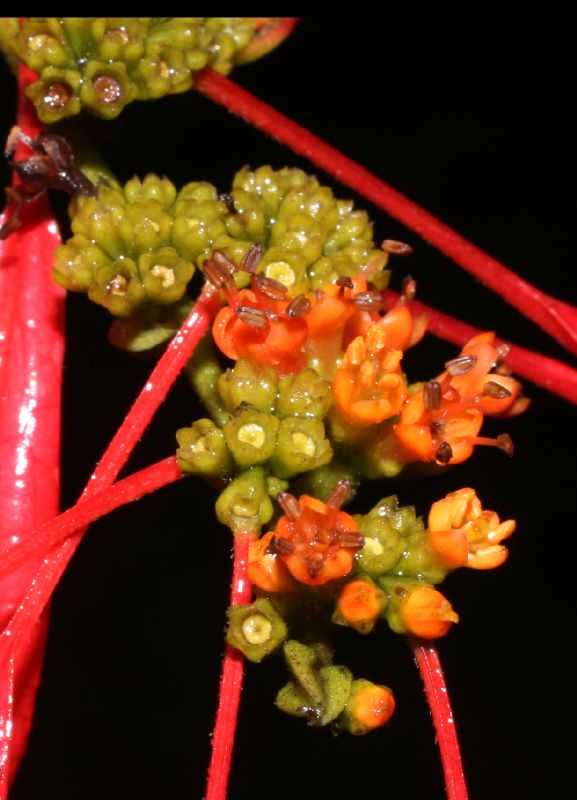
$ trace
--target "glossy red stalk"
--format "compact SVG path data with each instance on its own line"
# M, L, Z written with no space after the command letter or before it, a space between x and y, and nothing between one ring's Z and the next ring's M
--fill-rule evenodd
M131 475L119 481L88 499L81 499L76 505L54 517L48 522L28 534L17 544L5 553L0 554L0 579L14 571L32 558L48 555L51 548L77 531L109 513L126 504L137 500L144 496L180 479L183 475L177 464L175 456L171 456Z
M230 80L206 67L197 78L194 85L198 91L284 144L369 200L434 246L484 283L572 352L577 354L577 308L546 294L524 280L504 265L484 252L425 210L348 157Z
M428 703L431 711L443 768L448 800L467 800L468 796L456 728L445 679L436 645L429 641L410 639L415 660L422 678Z
M113 483L174 381L206 331L220 303L219 294L209 288L203 292L187 318L158 362L150 378L114 437L88 483L83 496L88 499ZM0 642L0 674L2 681L0 688L0 717L4 725L2 744L4 751L4 771L0 773L0 798L6 798L8 783L7 765L12 753L11 725L12 715L12 684L6 677L19 678L26 673L27 644L62 574L75 551L86 529L81 529L56 546L21 586L20 601L2 635ZM25 527L33 527L33 523Z
M517 374L577 405L577 370L559 361L516 345L510 344L510 350L505 362ZM418 301L410 301L409 306L415 315L426 314L428 318L427 330L439 337L458 345L462 346L474 336L478 335L481 331L470 325L440 312ZM384 296L389 308L397 303L401 295L386 289ZM504 340L497 340L497 344L503 344Z
M217 715L212 740L212 749L205 800L225 800L235 738L236 726L243 678L244 656L236 649L227 644L226 648L220 685ZM234 557L230 604L235 605L250 603L253 588L247 576L248 557L250 545L255 537L252 533L242 532L234 535Z
M60 244L59 232L47 199L43 197L23 211L23 226L0 245L0 547L7 548L17 544L27 532L53 516L58 511L60 447L60 404L64 342L64 291L52 282L51 271L53 250ZM0 797L5 799L8 785L25 750L41 671L49 615L43 614L23 637L0 636L1 685L0 692ZM5 576L0 583L0 631L4 631L37 571L40 564L31 562L16 574ZM25 99L24 90L34 75L24 66L19 71L19 97L17 124L29 137L35 137L41 130L32 105Z

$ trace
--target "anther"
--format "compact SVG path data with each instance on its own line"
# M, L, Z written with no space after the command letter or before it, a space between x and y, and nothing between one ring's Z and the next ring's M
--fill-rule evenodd
M302 510L296 498L291 494L287 492L282 492L277 495L277 500L282 509L289 518L296 520L300 518L302 514Z
M489 381L484 384L483 390L483 394L488 397L496 399L504 399L512 396L512 392L497 382L493 381Z
M339 510L346 499L349 489L349 483L347 479L342 479L337 482L327 499L326 504L329 508Z
M346 548L355 549L359 549L363 547L364 543L364 537L360 534L355 533L351 532L341 532L339 539L339 543L341 547Z
M406 256L412 254L414 251L410 245L399 241L387 239L382 242L381 247L387 253L394 255Z
M401 291L402 296L405 301L409 301L413 300L416 294L417 286L415 279L411 275L406 275L402 282Z
M354 284L350 276L343 275L338 277L336 281L336 285L344 289L345 288L351 289L354 288Z
M311 302L304 294L300 294L292 300L286 309L286 316L290 318L296 318L307 314L311 307Z
M440 383L436 380L428 380L423 387L423 399L424 405L427 410L435 410L440 408L442 399L442 392Z
M368 291L355 294L354 303L362 309L366 311L377 311L381 310L383 302L381 296L378 292Z
M257 242L252 245L246 253L243 258L240 265L240 269L252 275L255 271L262 256L262 245Z
M431 422L429 427L432 435L435 438L439 437L442 433L444 429L445 425L444 420L438 420Z
M501 434L496 437L496 441L497 447L507 455L511 457L514 455L514 447L513 442L509 434Z
M228 193L222 193L218 195L218 200L224 203L227 209L231 214L236 213L236 210L234 204L234 198L232 194Z
M253 278L253 283L258 290L268 298L274 301L281 301L285 299L287 288L280 282L262 275L259 275Z
M242 322L256 328L264 328L269 322L269 318L266 312L260 309L247 306L239 306L235 308L236 314Z
M219 289L232 288L234 283L233 274L235 266L232 262L226 263L216 257L219 251L215 251L210 259L203 264L203 271L206 278L212 285Z
M295 549L295 544L288 539L289 538L273 536L267 548L267 553L275 555L290 555Z
M466 355L447 361L444 366L451 376L458 376L463 375L471 371L475 366L477 362L477 355Z
M323 560L321 554L316 554L309 556L305 559L308 571L311 578L314 579L318 578L321 574L323 570Z
M443 441L438 447L435 456L437 462L444 465L449 463L453 456L453 452L450 445L447 441Z

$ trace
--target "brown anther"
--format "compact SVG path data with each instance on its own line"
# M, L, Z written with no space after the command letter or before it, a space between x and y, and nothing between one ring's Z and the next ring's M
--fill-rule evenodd
M412 276L408 275L402 280L401 292L402 296L405 301L409 301L413 300L416 294L417 288L417 284L415 280Z
M483 390L483 394L488 397L496 399L504 399L512 396L512 392L507 389L503 386L497 382L493 381L489 381L485 383Z
M295 549L295 545L288 538L273 536L267 548L266 553L276 555L290 555Z
M227 288L232 288L234 284L234 280L232 276L234 269L234 264L232 264L233 270L229 268L228 264L222 263L216 256L219 251L215 251L210 259L203 264L203 271L206 278L211 284L220 289Z
M228 193L222 193L218 195L218 200L224 203L228 211L232 214L237 213L234 205L234 198L232 194Z
M44 104L54 109L61 110L65 108L70 101L73 95L73 91L68 84L61 82L55 82L47 87L43 100Z
M282 492L277 495L277 500L282 509L289 518L296 520L300 518L302 514L302 510L296 498L291 494L287 492Z
M321 554L313 554L315 555L308 556L305 560L308 571L311 578L314 579L318 578L321 574L323 570L323 562Z
M387 239L382 242L381 247L387 253L394 255L406 256L412 254L414 251L410 245L399 241Z
M329 545L335 545L339 543L341 535L341 533L338 529L332 528L327 531L327 538Z
M383 303L380 293L371 291L364 291L366 292L361 292L355 295L354 300L355 304L361 308L362 310L372 312L381 310Z
M348 480L344 479L340 479L335 485L327 499L326 504L329 508L337 510L341 508L347 497L350 488Z
M345 288L351 289L355 287L351 277L342 275L338 277L336 281L335 280L336 285L344 289Z
M458 376L463 375L471 371L477 363L477 355L464 355L448 361L444 365L449 374L453 376Z
M450 445L447 441L443 441L438 447L435 456L437 462L441 464L448 464L453 456L453 452Z
M256 328L262 328L269 324L269 318L266 312L260 309L247 306L239 306L235 308L236 314L242 322Z
M274 301L281 301L285 299L287 289L285 285L274 279L269 278L263 275L258 275L253 277L253 283L258 290L268 298Z
M290 318L296 318L307 314L311 307L311 301L303 294L299 294L292 300L286 309L286 316Z
M364 537L359 534L351 532L341 532L339 539L339 543L341 547L346 548L355 549L359 549L363 547L364 543Z
M443 420L438 420L431 422L429 427L432 435L435 438L439 437L442 433L445 427L445 424Z
M117 102L122 97L122 88L119 82L113 77L109 75L100 75L93 80L92 85L98 99L100 103L107 105Z
M427 410L435 410L440 408L442 400L442 391L440 383L436 380L428 380L423 387L423 399L424 405Z
M251 246L242 259L239 269L253 275L262 257L262 245L258 242L251 245Z
M399 597L406 597L408 594L407 590L404 587L400 586L395 586L394 591L395 595Z
M511 457L514 455L514 445L512 439L509 434L501 434L496 437L496 441L497 447L507 455Z

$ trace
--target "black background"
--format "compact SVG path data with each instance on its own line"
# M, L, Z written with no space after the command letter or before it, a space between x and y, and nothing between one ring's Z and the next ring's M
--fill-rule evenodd
M577 304L574 237L576 160L575 25L573 20L523 19L305 19L285 46L264 60L235 71L233 79L357 160L542 289ZM216 698L230 567L230 534L213 521L211 496L202 484L189 479L120 511L91 528L57 591L36 725L13 794L13 800L202 797ZM544 798L563 794L574 773L574 670L570 650L574 636L575 508L575 411L573 405L527 383L533 404L523 418L486 426L489 431L510 431L517 445L514 460L488 448L438 479L421 482L397 480L362 490L353 511L393 492L425 513L431 501L463 485L475 485L486 506L519 521L508 562L496 572L454 574L443 587L462 619L440 646L460 734L471 798ZM298 796L303 799L373 794L440 800L445 794L434 737L417 672L405 642L382 628L367 639L343 630L336 660L394 689L399 706L389 728L359 740L312 729L275 711L272 699L286 677L279 659L248 668L229 795L232 799ZM154 103L133 105L109 128L103 148L119 178L156 170L180 184L192 179L211 180L223 191L242 164L307 167L307 163L198 95L191 93ZM64 410L63 508L72 504L151 369L151 363L113 351L106 341L107 315L79 295L69 301ZM397 262L392 286L410 269L423 301L517 343L576 364L574 359L494 294L370 204L356 198L375 220L375 239L398 238L416 247L413 258ZM177 384L128 466L127 472L170 454L175 430L200 414L184 379ZM430 336L407 360L412 378L433 376L456 349ZM4 135L14 115L8 72L3 75ZM317 171L344 198L354 194Z

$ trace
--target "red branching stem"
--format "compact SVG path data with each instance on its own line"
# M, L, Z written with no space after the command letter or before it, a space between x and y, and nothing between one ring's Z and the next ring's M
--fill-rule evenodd
M22 211L23 226L0 245L0 549L14 546L31 529L53 516L58 511L60 446L60 403L64 338L64 292L51 281L52 252L60 243L58 229L46 198L42 198ZM23 639L0 636L0 798L6 798L8 787L26 747L42 665L48 618L46 613ZM38 568L38 563L29 563L20 572L5 577L0 583L0 632L4 629L17 609ZM31 104L25 99L24 91L32 74L27 68L20 68L17 124L27 136L35 137L41 129Z
M510 344L510 350L505 361L518 375L577 405L577 370L559 361L516 345ZM476 328L417 301L410 301L409 306L416 315L425 313L428 318L428 330L437 336L460 346L464 345L468 340L481 332ZM393 307L401 295L387 289L384 294L388 307ZM497 344L503 344L504 340L497 340Z
M524 280L504 265L484 252L425 210L348 157L230 80L207 67L197 78L194 86L198 91L305 157L401 222L484 283L572 352L577 354L577 308L546 294Z
M212 751L205 800L225 800L235 738L236 726L242 686L244 658L242 653L229 645L226 646L219 692L218 708L212 740ZM255 536L246 532L236 533L234 540L234 551L233 574L231 589L231 605L236 605L249 603L252 595L252 588L247 576L247 568L249 548Z
M106 451L85 489L83 497L88 499L113 483L174 381L206 331L220 303L220 299L215 291L207 289L203 293L157 364L151 376ZM1 722L9 727L13 687L7 676L20 677L26 670L26 646L62 574L73 555L86 529L82 528L52 549L39 566L20 588L19 603L2 633L0 644L0 675L3 679L0 689L0 702ZM0 800L5 800L8 783L6 769L0 776ZM3 739L5 749L3 754L5 766L11 756L11 741L9 736Z
M181 478L182 474L174 455L129 476L87 499L82 499L74 506L58 515L34 531L28 534L17 544L4 554L0 552L0 579L19 568L29 559L47 555L52 547L73 534L78 530L122 506L157 490Z
M448 800L467 800L468 796L457 733L447 687L438 652L434 643L416 639L410 639L414 657L424 684L425 692L432 715L443 768Z

